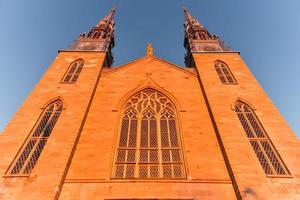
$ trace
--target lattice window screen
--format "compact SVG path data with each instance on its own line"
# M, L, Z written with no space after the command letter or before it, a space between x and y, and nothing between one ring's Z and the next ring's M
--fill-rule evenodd
M84 64L82 59L79 59L71 63L70 67L69 67L67 72L64 77L62 81L64 83L74 83L76 82L78 78L80 73L82 70Z
M121 125L116 158L113 173L113 177L119 179L176 179L185 178L185 171L180 143L180 139L176 123L176 112L173 103L163 94L152 89L145 89L132 96L125 105Z
M234 77L233 78L233 74L230 71L228 66L224 63L220 61L216 61L215 64L215 69L220 79L223 84L237 84L237 83Z
M40 118L36 126L33 130L29 137L26 141L18 156L16 158L11 167L8 171L8 174L15 175L26 175L30 174L35 165L38 160L47 141L62 111L63 105L61 100L56 100L47 106L44 112Z
M266 175L289 175L288 171L280 157L263 128L251 107L241 101L238 101L235 106L235 110L240 121L252 147Z

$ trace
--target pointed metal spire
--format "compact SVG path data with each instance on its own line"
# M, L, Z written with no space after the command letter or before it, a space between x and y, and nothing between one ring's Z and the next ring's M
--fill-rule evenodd
M192 34L195 40L196 39L212 39L212 37L210 33L199 23L199 21L194 18L187 9L186 7L183 7L183 9L185 16L185 29L186 33Z
M200 24L199 21L194 18L190 13L187 8L183 6L184 16L185 14L184 31L184 47L186 48L187 52L185 58L186 67L187 66L191 66L193 62L192 61L192 53L200 52L217 51L225 51L227 50L224 46L220 39L216 36L209 33L207 29Z
M114 29L115 23L114 18L116 10L115 6L114 6L109 13L109 14L99 21L99 23L90 30L87 34L85 33L81 34L79 38L70 45L69 49L72 50L96 51L100 51L108 53L107 54L106 59L107 66L110 66L113 62L113 56L111 51L115 44L114 37Z
M114 45L114 27L115 25L114 18L116 10L115 6L113 6L113 7L107 16L106 16L101 20L100 20L98 24L92 28L90 32L88 33L87 38L100 40L99 39L105 40L110 43L111 47L115 46Z
M185 15L185 21L189 23L197 23L195 24L202 26L200 27L204 27L198 22L200 21L197 20L193 17L185 6L183 6L183 10Z
M100 25L105 23L110 24L114 24L115 22L114 23L114 18L116 10L116 8L114 5L108 15L101 20L99 22L96 26L100 26Z
M185 6L183 6L183 10L185 15L186 20L191 18L191 16L189 12Z

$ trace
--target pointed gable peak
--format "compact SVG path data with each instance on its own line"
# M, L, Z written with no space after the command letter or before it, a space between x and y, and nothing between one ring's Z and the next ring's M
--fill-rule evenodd
M185 68L172 63L164 59L156 57L157 56L149 56L145 55L147 56L141 57L125 64L118 66L113 67L107 71L103 74L105 76L115 72L127 69L129 67L133 66L144 67L146 63L152 62L151 67L152 68L156 66L163 66L168 67L172 69L174 69L182 73L184 73L191 76L196 77L196 74L194 69L190 68Z

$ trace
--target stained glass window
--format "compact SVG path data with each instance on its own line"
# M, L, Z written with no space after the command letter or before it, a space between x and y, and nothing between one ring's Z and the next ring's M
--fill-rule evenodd
M268 136L251 107L245 103L241 101L237 101L235 105L235 111L244 130L246 135L247 136L252 147L266 175L289 175L289 173Z
M145 89L132 96L125 104L121 122L120 132L114 170L114 178L121 179L176 179L185 178L185 172L182 154L180 139L177 125L176 112L174 105L166 96L159 92L152 89Z
M62 111L63 105L61 100L56 100L48 105L45 109L38 122L30 135L23 146L19 154L14 161L11 167L8 171L8 174L13 175L26 175L30 174L36 164L51 133Z
M80 73L82 70L84 64L82 59L79 59L71 63L71 65L69 67L67 72L63 78L62 82L65 83L75 83L77 80L80 74Z
M220 79L223 84L237 84L237 83L234 77L233 76L233 75L229 69L229 67L224 63L220 61L216 61L215 64L215 69Z

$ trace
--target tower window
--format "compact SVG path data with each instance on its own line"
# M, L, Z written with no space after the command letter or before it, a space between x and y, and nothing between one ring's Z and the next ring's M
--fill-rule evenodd
M82 59L79 59L75 61L71 63L71 64L68 69L68 70L62 80L63 83L74 83L76 82L78 78L80 73L82 70L84 63Z
M224 63L220 61L216 61L215 64L215 69L220 79L223 84L237 84L236 80L235 79L228 66Z
M235 111L241 124L242 124L244 130L255 153L266 175L289 175L288 171L276 150L268 136L251 107L242 101L238 101L235 106Z
M48 139L62 111L63 105L61 100L56 100L48 105L45 109L29 137L27 139L20 152L7 172L10 175L26 175L30 174L39 158Z
M119 138L113 173L113 178L120 179L180 179L185 178L185 172L180 140L177 124L176 111L172 102L163 94L152 89L145 89L132 96L126 103L123 109Z

